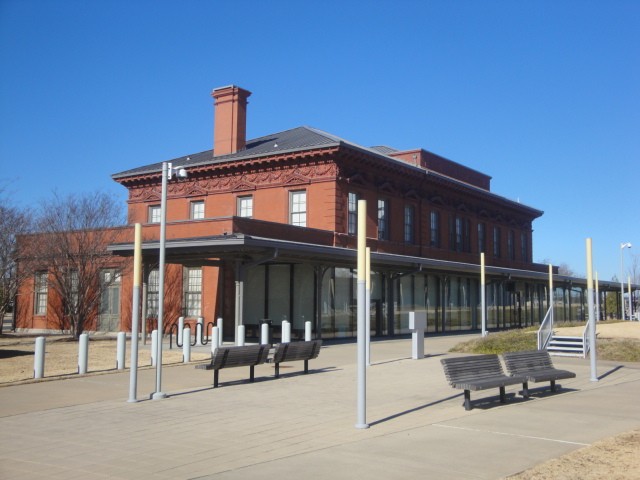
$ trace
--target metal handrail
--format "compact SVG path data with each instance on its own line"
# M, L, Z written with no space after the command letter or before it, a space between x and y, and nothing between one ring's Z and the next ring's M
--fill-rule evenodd
M547 346L553 333L553 328L552 313L553 305L548 310L543 320L537 333L537 346L538 350L546 349Z

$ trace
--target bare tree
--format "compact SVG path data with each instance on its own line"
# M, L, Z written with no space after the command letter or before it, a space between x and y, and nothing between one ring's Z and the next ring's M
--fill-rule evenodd
M31 227L31 217L28 211L11 205L11 200L4 196L0 196L0 321L12 306L19 288L26 277L26 273L17 269L17 238L21 235L28 233ZM2 323L0 323L0 335L2 332Z
M61 196L54 194L52 199L42 203L37 218L36 228L38 233L30 236L25 244L30 260L30 272L46 267L49 288L56 294L57 302L50 302L49 305L62 331L68 329L76 339L91 322L97 321L101 304L101 294L111 283L118 281L120 273L116 270L113 274L104 275L104 270L118 268L121 264L105 248L116 241L121 230L115 227L123 225L124 215L122 206L113 198L104 193L92 193L92 194Z
M575 276L575 273L571 267L571 266L564 262L558 266L558 272L560 275L571 276Z

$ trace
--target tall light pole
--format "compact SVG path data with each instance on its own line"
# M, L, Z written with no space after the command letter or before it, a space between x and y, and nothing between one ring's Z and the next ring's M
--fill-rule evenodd
M162 346L163 332L164 298L165 268L166 219L167 185L172 176L174 169L178 178L186 178L187 174L184 168L180 167L173 168L171 163L163 161L162 166L161 216L160 221L160 241L159 264L159 285L158 298L159 296L157 333L158 337L156 356L156 389L151 398L155 400L165 398L166 394L162 392L161 386L162 380Z
M620 243L620 255L621 269L620 274L621 298L621 302L622 320L625 321L625 314L624 309L625 311L624 300L624 263L623 259L624 257L623 253L625 248L631 248L632 244L630 242Z

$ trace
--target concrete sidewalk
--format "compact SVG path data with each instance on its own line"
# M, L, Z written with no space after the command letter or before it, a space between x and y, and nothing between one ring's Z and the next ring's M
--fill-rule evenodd
M426 359L410 360L410 340L389 340L372 343L372 366L367 369L367 419L370 429L356 429L356 345L352 343L330 343L323 348L319 358L310 362L310 374L303 375L301 362L285 364L279 380L273 379L273 365L256 366L256 382L248 384L248 368L222 370L219 389L211 389L213 373L188 366L163 367L163 391L170 395L166 400L147 400L155 385L155 369L139 371L138 403L128 403L129 373L115 373L0 388L0 479L103 478L130 479L226 479L271 478L276 474L306 479L353 478L407 479L411 478L494 479L513 474L593 442L640 426L640 364L598 363L599 382L591 382L589 360L554 357L555 366L576 371L577 378L562 382L562 392L553 395L534 387L529 401L518 396L516 387L508 388L509 402L500 405L496 391L472 392L473 411L464 411L462 391L449 388L439 362L450 346L469 336L426 337Z

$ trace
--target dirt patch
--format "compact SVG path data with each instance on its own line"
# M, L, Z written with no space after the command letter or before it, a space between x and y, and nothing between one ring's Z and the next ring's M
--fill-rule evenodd
M615 339L624 338L640 340L640 322L618 322L620 323L602 324L596 324L596 330L597 338L610 339ZM576 336L580 336L584 333L585 326L573 327L561 327L556 325L554 330L557 335Z
M35 338L24 338L8 336L3 336L0 340L0 386L38 381L33 379L34 367ZM78 343L64 337L52 337L46 339L45 348L45 379L77 375L78 369ZM116 361L117 349L115 339L99 339L89 341L88 358L88 374L108 373L116 370ZM183 359L182 348L171 349L165 348L163 352L163 365L182 363ZM149 349L139 348L138 363L140 367L151 366ZM210 358L210 353L191 352L192 363ZM131 346L127 340L125 354L125 368L130 366Z
M635 430L599 441L588 447L582 448L558 458L550 460L524 472L508 477L509 479L522 480L546 480L569 479L581 480L622 479L640 479L640 430Z

